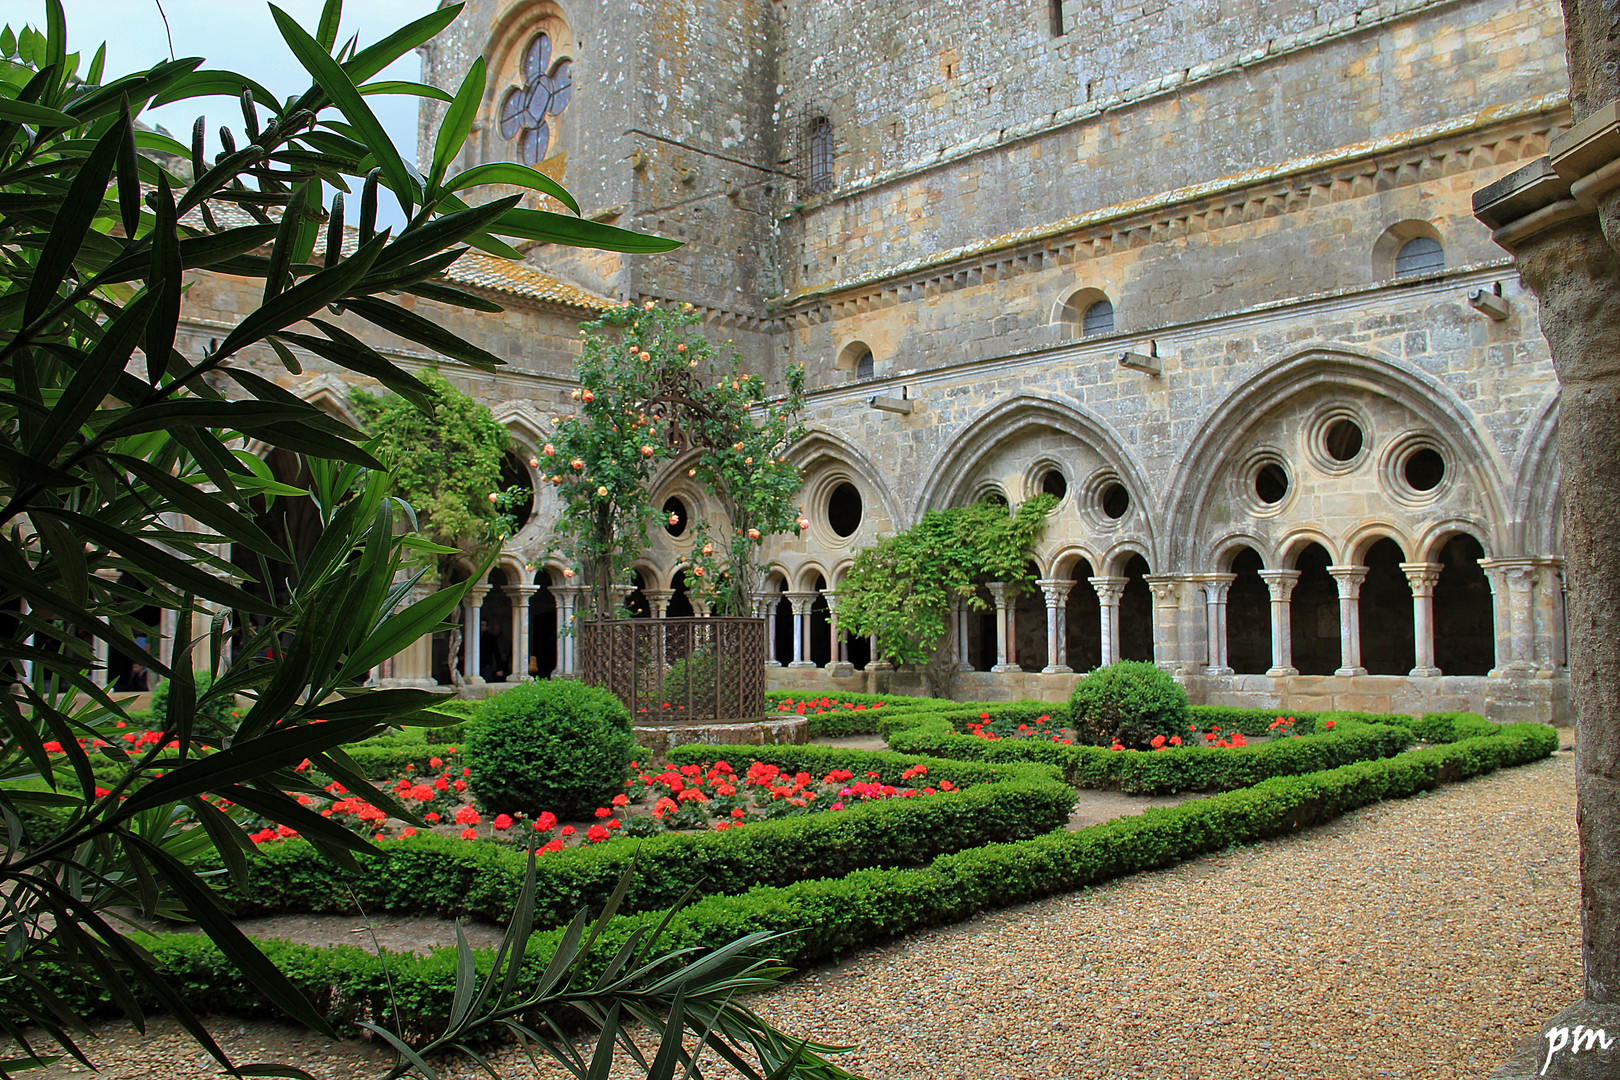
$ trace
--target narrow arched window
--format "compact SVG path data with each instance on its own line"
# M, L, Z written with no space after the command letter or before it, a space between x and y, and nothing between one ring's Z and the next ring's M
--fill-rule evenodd
M1108 334L1114 332L1114 308L1108 299L1100 299L1088 306L1082 317L1082 334L1087 337Z
M856 365L856 375L859 380L872 377L874 373L874 358L872 352L868 350L858 358Z
M819 118L811 125L808 144L808 171L807 194L815 194L831 190L833 186L832 166L833 162L833 136L831 124L826 118Z
M1439 240L1426 236L1417 236L1405 242L1397 252L1395 260L1395 277L1402 278L1424 274L1446 268L1443 248Z

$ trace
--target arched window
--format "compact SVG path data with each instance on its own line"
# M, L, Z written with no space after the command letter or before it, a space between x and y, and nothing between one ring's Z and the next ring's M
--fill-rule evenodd
M874 358L871 351L867 350L857 359L855 370L857 378L862 379L873 377L874 372Z
M1428 236L1416 236L1404 243L1397 252L1395 258L1395 278L1402 278L1424 274L1443 269L1445 265L1444 250L1439 240Z
M808 171L807 194L816 194L831 190L833 186L832 166L833 162L833 136L831 124L826 118L819 118L811 124L808 142Z
M1108 334L1114 332L1114 308L1108 299L1099 299L1086 308L1082 320L1082 335L1086 337Z

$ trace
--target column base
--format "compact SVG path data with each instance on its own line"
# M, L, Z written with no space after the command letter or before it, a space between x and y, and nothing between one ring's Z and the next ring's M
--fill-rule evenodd
M813 669L818 666L811 661L800 660L792 662L785 666L791 669Z
M970 672L976 670L973 665L963 662L959 662L951 669L958 672Z
M991 673L1020 673L1024 670L1015 663L993 665L991 669Z
M440 685L433 680L425 678L387 677L378 681L379 688L398 688L437 689Z
M526 675L520 675L517 673L511 673L502 682L507 685L514 685L524 682L529 681L534 677Z
M1039 670L1043 674L1069 674L1074 672L1073 668L1067 665L1048 665Z
M1290 666L1285 667L1274 667L1269 669L1264 673L1267 677L1278 678L1295 676L1299 674L1298 668Z
M852 677L855 672L853 665L847 661L840 661L829 665L825 669L829 677L838 678Z
M1203 674L1210 676L1221 677L1233 675L1235 673L1233 668L1228 667L1204 667Z
M765 661L764 666L769 668L774 667L778 668L783 666L777 659L772 658Z
M1442 672L1439 668L1430 666L1432 667L1415 667L1408 673L1408 677L1417 678L1432 678L1441 676Z
M862 670L868 672L891 672L895 669L892 664L886 661L870 661Z
M1342 667L1335 670L1333 674L1340 677L1345 677L1367 675L1369 671L1364 667Z

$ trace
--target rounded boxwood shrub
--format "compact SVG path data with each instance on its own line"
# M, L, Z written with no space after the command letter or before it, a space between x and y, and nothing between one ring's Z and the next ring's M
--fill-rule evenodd
M546 810L565 820L586 818L622 791L635 748L628 710L608 691L566 679L524 683L484 701L468 725L463 753L470 771L469 788L490 813L523 813L534 817Z
M193 719L193 731L197 734L220 736L227 734L230 729L230 714L235 701L229 696L222 696L209 700L204 700L214 681L212 674L206 671L194 671L193 677L199 704ZM167 724L168 699L170 691L170 680L163 680L153 689L149 709L151 730L164 730Z
M1071 697L1071 721L1081 738L1098 745L1108 744L1116 739L1128 748L1146 748L1155 735L1185 736L1194 719L1186 692L1171 676L1151 663L1138 661L1121 661L1094 670L1078 682Z

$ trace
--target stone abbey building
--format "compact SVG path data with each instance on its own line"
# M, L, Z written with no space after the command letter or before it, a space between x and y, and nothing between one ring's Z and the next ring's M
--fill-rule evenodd
M1556 443L1559 391L1532 299L1469 206L1471 192L1536 157L1569 122L1560 9L1552 0L1188 0L1095 4L1066 0L1002 0L983 6L867 0L471 0L453 30L423 50L424 80L453 90L478 54L491 71L483 112L459 167L502 158L536 163L565 183L589 217L686 241L671 255L635 256L535 247L522 267L470 254L449 275L503 303L506 314L432 313L510 362L500 375L445 372L493 409L521 447L509 464L516 481L566 403L578 324L611 301L693 302L766 378L805 364L813 435L797 448L809 531L779 544L770 592L776 685L886 685L865 643L837 631L837 588L857 549L938 507L1049 492L1060 498L1023 594L992 584L987 611L962 613L957 636L968 696L1065 696L1077 673L1116 658L1150 659L1177 673L1197 701L1297 708L1472 709L1500 719L1567 719ZM541 491L488 583L473 592L466 625L494 624L501 646L467 649L466 672L496 680L569 671L574 660L557 630L577 601L548 545L557 506ZM651 615L687 613L678 526L645 553L633 602ZM212 277L190 293L190 332L216 338L247 301L240 283ZM391 680L449 679L443 645L423 642L378 673ZM263 358L284 384L342 413L348 389L314 359L300 380ZM677 466L655 495L674 509L707 514ZM424 155L444 106L429 104L421 118ZM384 343L403 362L432 362L416 345Z

